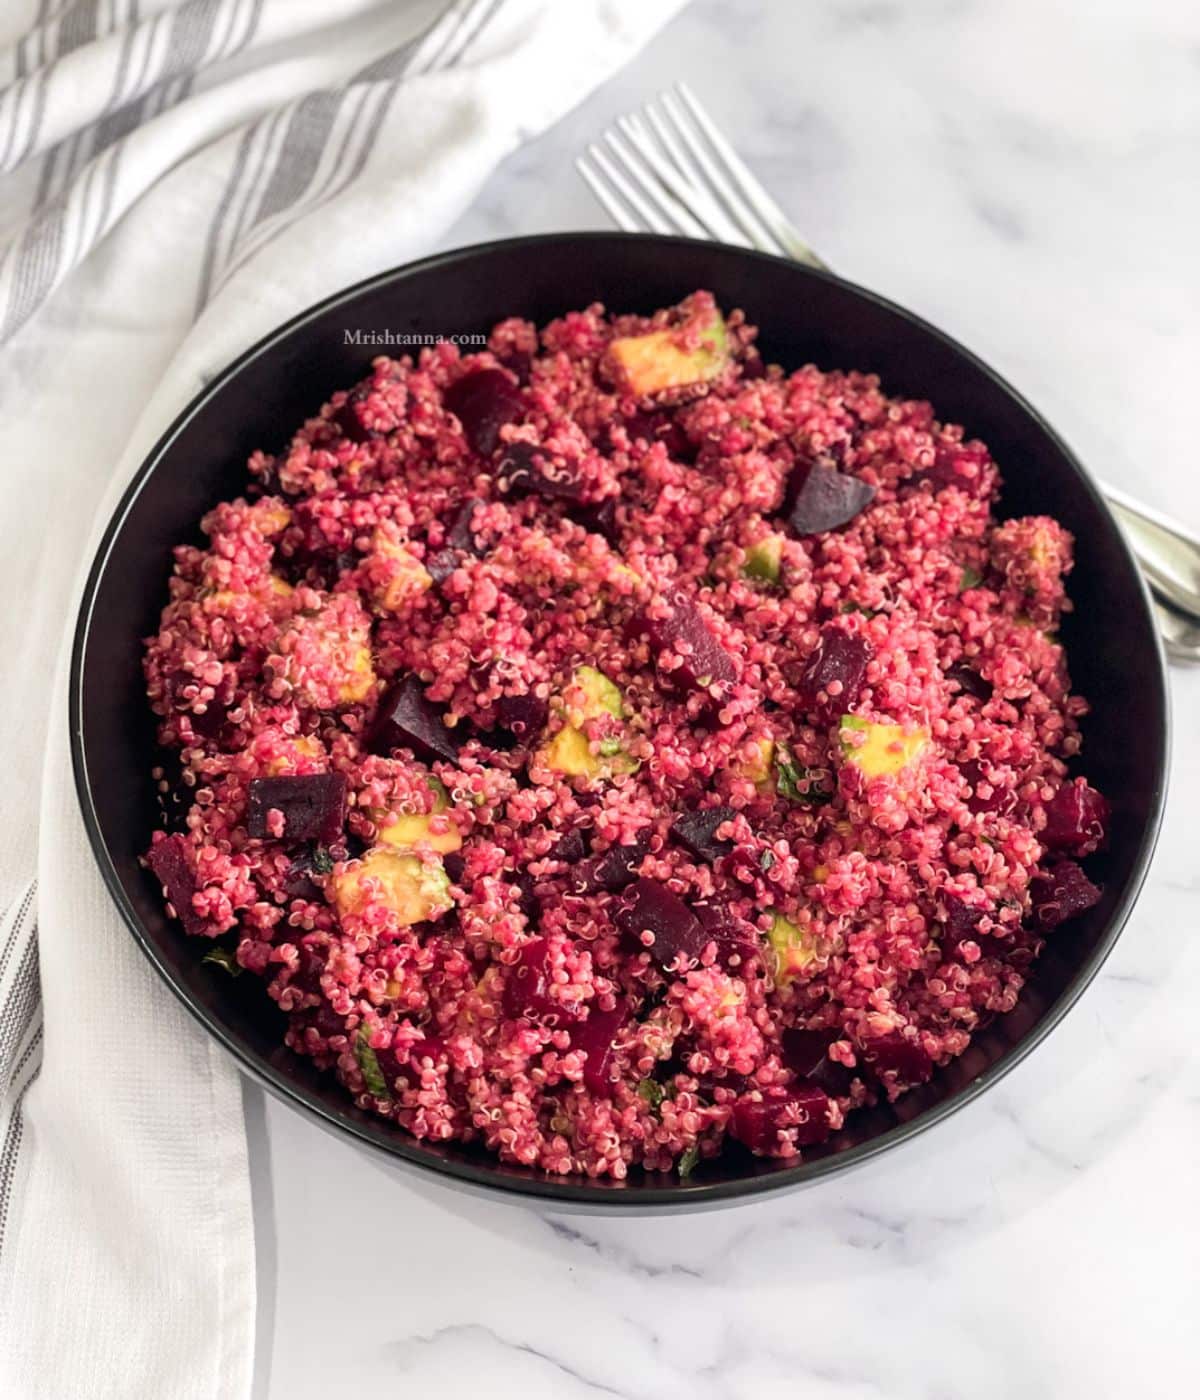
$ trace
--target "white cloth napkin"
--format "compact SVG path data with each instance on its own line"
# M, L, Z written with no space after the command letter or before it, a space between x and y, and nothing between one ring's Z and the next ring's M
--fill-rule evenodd
M254 1257L245 1139L237 1074L152 975L109 903L83 836L68 758L64 663L85 561L119 492L158 434L202 383L247 345L317 297L430 249L504 154L549 125L622 65L684 0L461 0L444 13L431 3L381 5L363 0L19 0L0 17L0 332L0 421L4 422L0 560L0 919L0 1393L8 1399L237 1400L249 1393L254 1333Z

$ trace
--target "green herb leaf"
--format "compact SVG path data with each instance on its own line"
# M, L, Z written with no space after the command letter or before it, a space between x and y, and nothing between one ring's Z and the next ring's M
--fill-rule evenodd
M612 757L621 752L621 740L616 737L609 737L600 741L600 755L607 757Z
M769 871L775 863L776 858L774 853L770 848L762 851L759 861L761 869L765 872Z
M328 850L321 846L317 846L314 850L311 863L314 872L323 875L332 873L334 862Z
M787 750L780 746L776 750L774 761L777 789L780 794L790 800L811 805L824 805L832 800L832 794L815 786L816 774L793 761Z
M664 1087L652 1078L645 1078L639 1082L637 1089L638 1096L653 1109L659 1108L665 1096Z
M227 948L217 946L212 948L205 953L201 961L205 964L211 964L221 968L232 977L237 977L241 975L244 969L237 963L235 953Z
M978 587L983 581L983 575L975 569L969 566L963 569L960 581L959 592Z
M363 1075L367 1091L376 1097L383 1098L391 1097L388 1084L379 1064L378 1057L369 1043L367 1027L361 1026L355 1040L355 1055Z
M679 1158L678 1169L681 1180L688 1178L696 1167L699 1159L699 1148L698 1143L692 1143Z

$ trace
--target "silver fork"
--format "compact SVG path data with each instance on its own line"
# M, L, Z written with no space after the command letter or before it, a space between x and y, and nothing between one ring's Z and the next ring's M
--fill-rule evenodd
M577 169L614 223L628 232L680 233L781 255L826 271L830 270L746 165L685 83L681 82L636 113L622 117L576 160ZM1098 483L1151 587L1167 652L1175 661L1200 662L1196 623L1200 623L1200 537L1103 483Z

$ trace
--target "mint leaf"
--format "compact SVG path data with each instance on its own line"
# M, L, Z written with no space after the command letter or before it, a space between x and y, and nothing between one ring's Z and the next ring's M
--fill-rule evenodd
M761 869L765 872L769 871L775 863L776 858L774 853L771 849L767 849L761 852L759 861Z
M311 864L313 871L323 876L332 873L334 862L328 850L321 846L316 846L312 856Z
M978 587L983 581L983 575L975 569L969 566L963 569L959 586L959 592Z
M698 1143L694 1143L684 1151L679 1160L678 1169L681 1180L688 1178L695 1168L699 1159L699 1150Z
M237 963L235 952L223 947L214 947L205 953L201 961L205 964L211 964L221 968L232 977L237 977L241 975L244 969Z
M665 1096L663 1086L650 1077L640 1081L637 1088L638 1096L653 1109L659 1108Z
M600 755L607 757L612 757L621 752L621 740L616 737L611 737L600 740Z
M379 1064L378 1057L369 1042L367 1026L360 1027L355 1040L355 1055L363 1075L367 1091L378 1098L387 1098L391 1096L388 1084Z
M811 805L822 805L832 801L832 794L816 787L817 773L795 763L788 752L781 745L776 751L774 762L777 791L790 800Z

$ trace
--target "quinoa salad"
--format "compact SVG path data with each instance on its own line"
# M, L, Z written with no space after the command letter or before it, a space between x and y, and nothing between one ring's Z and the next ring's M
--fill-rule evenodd
M1082 862L1104 844L1109 804L1077 771L1082 715L1058 637L1073 539L1051 517L997 518L1001 473L986 449L921 401L890 399L870 373L766 365L747 319L701 290L647 318L592 306L539 328L520 318L500 322L477 354L440 342L411 357L377 359L363 382L335 393L277 455L253 454L244 497L216 506L201 523L205 543L177 547L168 601L143 663L163 753L154 772L165 813L145 861L213 976L256 975L282 1015L286 1046L336 1075L355 1102L424 1140L469 1142L511 1164L620 1180L632 1170L687 1174L723 1152L792 1159L834 1137L856 1109L901 1096L965 1050L978 1029L1013 1008L1046 938L1101 897Z

